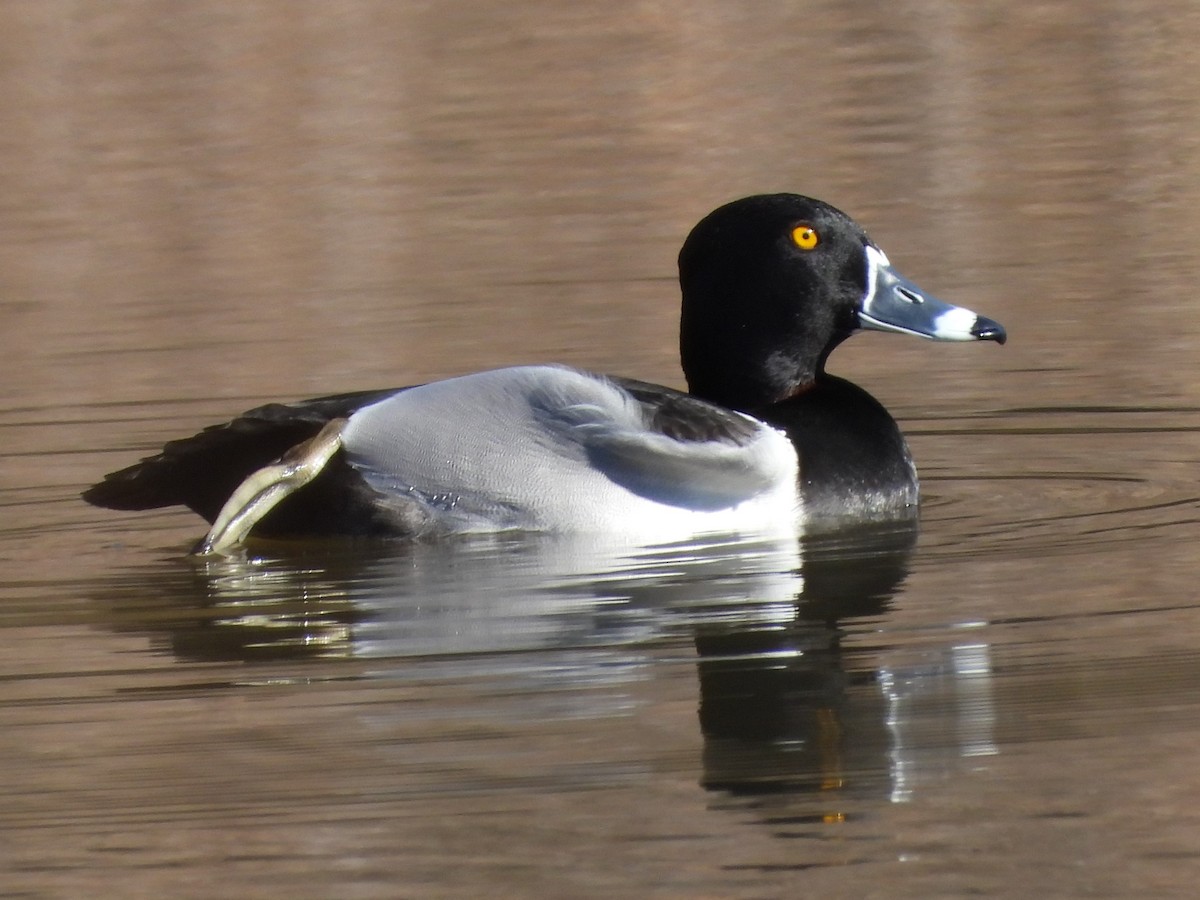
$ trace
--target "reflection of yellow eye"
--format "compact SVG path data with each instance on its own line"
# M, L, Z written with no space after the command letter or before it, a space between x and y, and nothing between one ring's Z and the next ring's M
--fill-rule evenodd
M811 226L804 223L793 228L791 235L792 240L797 247L803 250L812 250L819 244L820 240L819 233Z

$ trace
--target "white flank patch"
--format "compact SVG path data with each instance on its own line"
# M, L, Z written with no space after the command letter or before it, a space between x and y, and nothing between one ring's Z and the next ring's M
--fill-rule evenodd
M552 532L611 532L653 540L674 540L709 532L795 533L799 520L798 463L793 445L784 434L760 422L755 438L744 448L721 442L679 442L646 428L641 406L605 378L565 367L529 366L488 371L411 388L355 412L342 437L349 461L376 490L424 505L441 529L458 532L487 532L512 529Z

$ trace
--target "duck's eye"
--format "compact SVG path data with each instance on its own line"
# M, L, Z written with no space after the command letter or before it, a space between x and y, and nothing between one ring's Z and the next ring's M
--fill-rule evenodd
M820 237L818 233L811 225L806 224L802 224L794 227L791 232L791 237L794 244L799 248L806 251L816 248L820 242Z

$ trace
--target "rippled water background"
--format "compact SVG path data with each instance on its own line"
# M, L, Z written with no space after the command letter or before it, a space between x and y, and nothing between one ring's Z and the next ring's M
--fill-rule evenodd
M1192 896L1200 863L1200 602L1197 598L1200 428L1200 9L1190 3L704 3L129 2L0 4L0 693L0 893L33 897L341 897ZM555 360L677 385L675 252L690 225L716 204L743 194L782 189L814 194L852 212L918 284L1004 322L1008 346L947 346L865 334L838 351L830 368L872 390L903 422L922 471L926 505L920 534L855 535L798 546L692 546L640 554L572 541L487 541L428 548L266 547L256 559L201 566L183 557L203 527L187 514L126 515L88 508L76 498L83 485L179 436L263 401L417 382L495 365Z

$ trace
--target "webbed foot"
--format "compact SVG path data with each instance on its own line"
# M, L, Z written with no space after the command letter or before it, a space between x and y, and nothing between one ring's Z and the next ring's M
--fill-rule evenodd
M257 523L283 500L313 480L341 447L341 435L349 419L338 418L329 421L317 435L291 448L277 462L257 470L247 477L229 497L214 520L209 532L193 551L194 555L223 554L243 542Z

